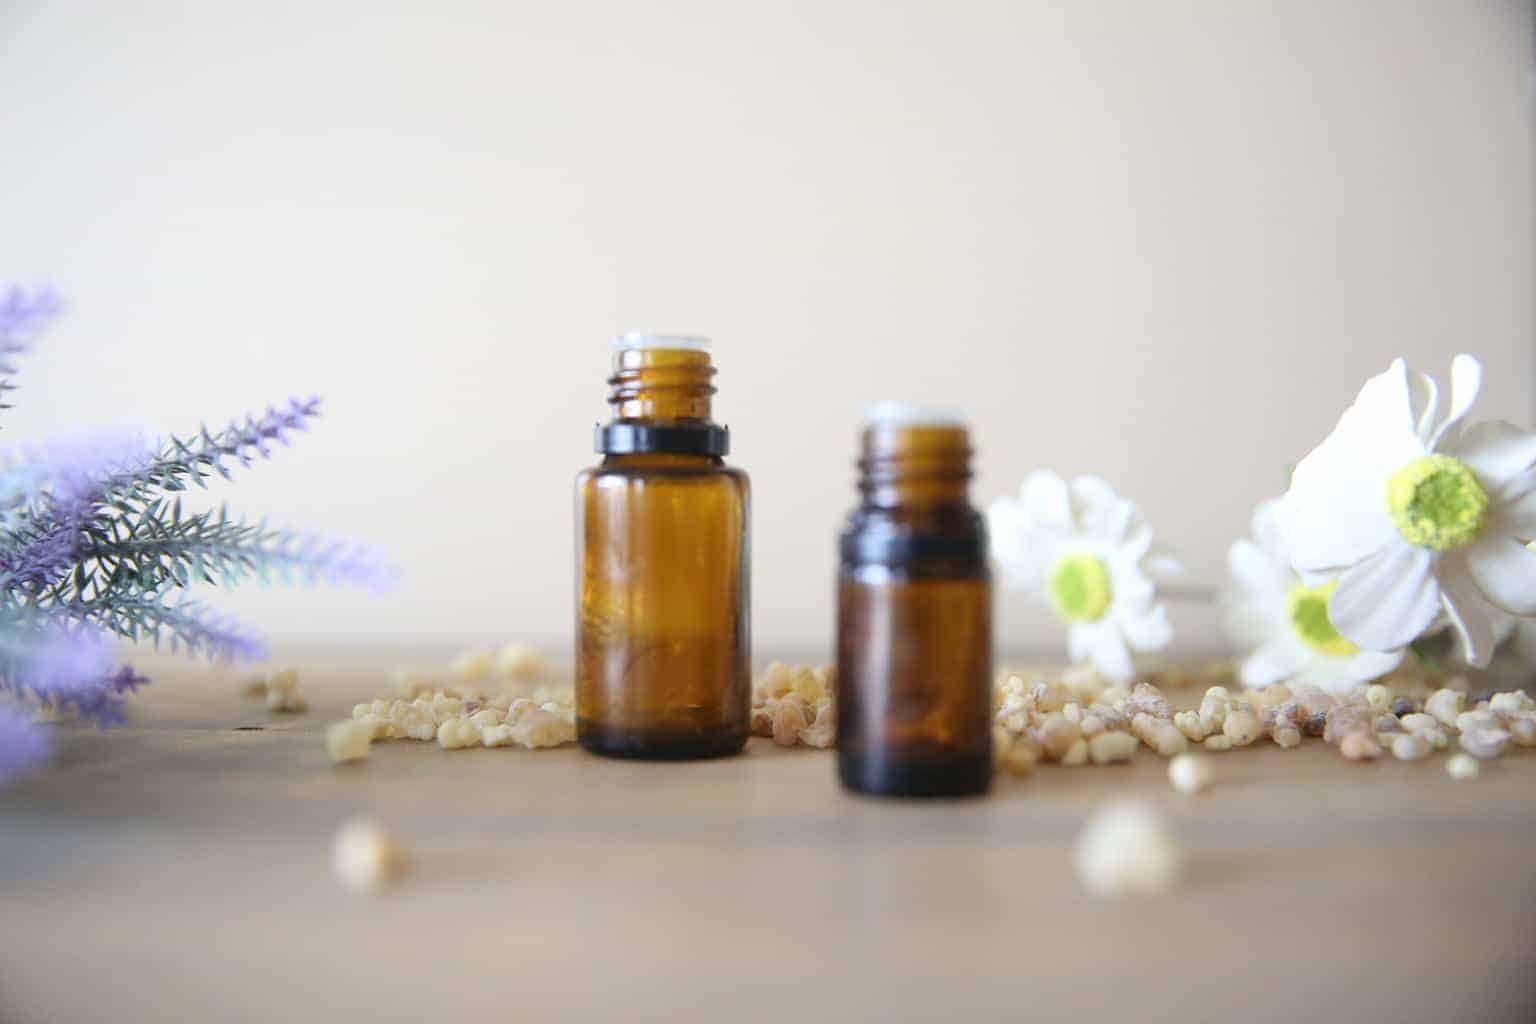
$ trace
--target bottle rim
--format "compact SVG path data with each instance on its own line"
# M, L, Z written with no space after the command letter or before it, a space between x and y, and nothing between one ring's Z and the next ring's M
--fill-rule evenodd
M616 351L661 349L709 352L711 348L711 342L708 337L700 335L632 331L620 334L612 340L611 347Z
M865 404L862 408L863 423L868 426L941 426L964 427L968 424L966 417L956 410L896 400L883 400Z

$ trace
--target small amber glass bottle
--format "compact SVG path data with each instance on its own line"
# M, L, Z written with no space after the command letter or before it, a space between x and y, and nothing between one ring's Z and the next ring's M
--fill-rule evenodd
M838 616L837 756L841 783L857 792L896 796L957 796L986 792L991 781L991 598L984 519L968 502L970 444L964 424L953 416L893 403L881 403L867 410L859 463L861 500L841 533Z
M627 334L616 340L610 397L614 418L596 431L601 464L579 474L576 484L578 607L576 647L577 738L586 749L615 757L692 758L736 754L747 742L750 708L749 600L749 488L747 474L724 464L729 432L710 418L713 369L704 338Z

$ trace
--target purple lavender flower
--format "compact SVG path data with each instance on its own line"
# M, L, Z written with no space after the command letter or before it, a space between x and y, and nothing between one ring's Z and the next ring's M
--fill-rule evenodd
M62 309L62 303L56 293L43 287L29 294L18 286L12 286L0 294L0 375L9 375L17 372L12 358L29 350L37 338Z
M52 753L51 734L46 727L34 721L27 709L14 705L0 704L0 788L42 767L50 760Z
M311 534L295 534L295 545L292 555L295 565L311 580L321 580L330 584L353 584L381 593L390 589L398 582L400 573L377 549L359 542L332 538Z
M64 503L98 500L105 481L135 472L147 462L150 452L141 434L129 431L99 431L55 439L40 445L27 445L0 456L0 508L35 502L45 497Z
M124 665L96 681L88 691L84 692L66 707L78 718L93 722L99 726L121 725L125 720L124 697L150 681L146 677L140 676L129 666Z
M24 640L25 647L8 676L13 686L28 691L42 702L57 705L72 704L96 695L112 668L112 647L102 632L87 626L50 624Z
M213 432L204 427L188 440L170 435L153 446L127 433L84 435L0 454L0 702L0 780L47 760L47 732L20 715L29 703L108 725L124 719L124 698L146 681L127 667L114 668L109 636L148 641L224 660L259 659L267 651L261 638L231 618L179 596L198 582L229 585L253 576L348 582L384 590L397 575L375 551L360 544L280 530L232 517L224 510L184 512L180 494L212 477L230 478L233 462L247 467L302 430L319 414L318 398L296 399ZM62 306L52 292L0 291L0 376L14 372L13 357L27 350ZM11 387L0 379L0 396Z

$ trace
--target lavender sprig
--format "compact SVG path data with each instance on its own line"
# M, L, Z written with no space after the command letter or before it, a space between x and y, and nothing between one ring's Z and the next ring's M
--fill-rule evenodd
M86 596L103 591L112 583L128 576L147 592L168 584L185 587L200 581L231 586L249 579L356 584L381 591L393 584L396 573L374 549L358 543L268 527L264 521L253 523L231 517L227 506L200 513L185 513L180 502L158 499L141 506L125 505L126 513L100 522L83 522L72 558L89 568L68 581L73 592Z
M271 455L275 446L287 444L319 414L319 399L295 399L214 432L205 427L189 439L171 436L151 446L132 434L92 435L0 453L0 699L110 724L123 719L125 697L146 681L127 667L112 668L111 637L148 642L226 660L257 659L266 654L263 639L242 624L184 596L198 582L229 586L250 579L358 584L383 590L397 574L374 550L353 542L328 539L236 518L223 506L207 512L186 512L178 495ZM0 374L14 372L13 357L27 350L61 307L53 292L11 289L0 298ZM46 758L47 735L14 714L0 723L0 780Z
M266 657L267 645L261 636L234 618L196 601L179 599L174 603L165 598L139 595L129 586L99 594L95 599L51 602L45 605L53 614L105 631L135 642L146 641L158 648L166 645L173 653L183 651L225 661L253 661Z
M196 436L187 441L173 435L160 444L158 453L142 465L111 477L104 483L108 501L141 500L154 491L177 493L191 486L206 487L206 480L215 475L228 480L232 475L227 462L233 461L247 468L258 458L269 459L274 444L291 445L291 434L305 431L311 421L319 415L320 398L311 397L306 399L291 398L284 407L270 407L263 415L237 420L216 434L204 426Z

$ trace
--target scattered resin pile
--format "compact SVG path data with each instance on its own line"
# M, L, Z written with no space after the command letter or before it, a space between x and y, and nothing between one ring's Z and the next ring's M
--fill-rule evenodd
M776 662L771 664L754 686L750 729L754 735L770 737L779 745L792 747L798 744L825 749L833 746L836 736L835 667L829 665L811 666L791 666Z
M1373 760L1388 752L1400 760L1418 760L1455 745L1470 759L1489 760L1501 757L1511 746L1536 747L1536 702L1522 690L1494 693L1469 701L1466 679L1451 679L1438 689L1419 677L1405 677L1331 694L1315 687L1282 685L1234 694L1222 685L1207 688L1197 708L1178 710L1155 684L1143 681L1130 688L1104 685L1095 674L1070 672L1053 679L1041 673L1004 672L994 693L994 754L999 765L1022 775L1042 761L1068 765L1105 764L1129 760L1142 745L1170 759L1196 748L1217 753L1267 740L1283 748L1296 748L1307 737L1318 737L1352 761ZM1197 769L1182 767L1173 780L1180 790L1198 791L1210 780L1193 777ZM1457 779L1476 777L1464 760L1452 757L1446 768Z
M1514 747L1536 747L1536 700L1522 690L1470 695L1467 679L1399 675L1337 694L1306 686L1232 692L1224 685L1209 686L1194 706L1183 708L1149 680L1128 688L1105 684L1092 670L1006 670L998 675L993 695L994 757L999 768L1026 775L1038 764L1104 765L1130 761L1143 746L1170 760L1170 783L1184 793L1198 793L1212 782L1212 765L1196 754L1221 752L1265 742L1289 749L1317 737L1353 762L1388 756L1413 762L1443 751L1447 773L1460 781L1478 777L1478 762L1496 759ZM510 645L501 651L472 651L454 660L449 681L401 671L389 696L354 706L351 720L331 724L325 736L326 751L336 764L366 759L372 743L389 739L435 740L442 749L513 746L531 749L561 746L576 741L572 687L549 684L547 664L531 647ZM753 685L751 732L786 747L832 748L836 739L836 669L830 665L792 665L774 662ZM250 686L252 695L265 696L273 711L303 710L297 675L291 668ZM1170 693L1191 691L1195 676L1163 676Z
M453 683L403 670L397 673L392 696L354 705L351 719L331 724L324 735L327 752L333 763L348 763L367 759L372 742L394 739L433 741L446 750L480 747L518 746L531 749L561 746L576 741L572 687L533 683L548 676L546 662L531 648L513 644L499 651L479 650L464 653L451 665Z

